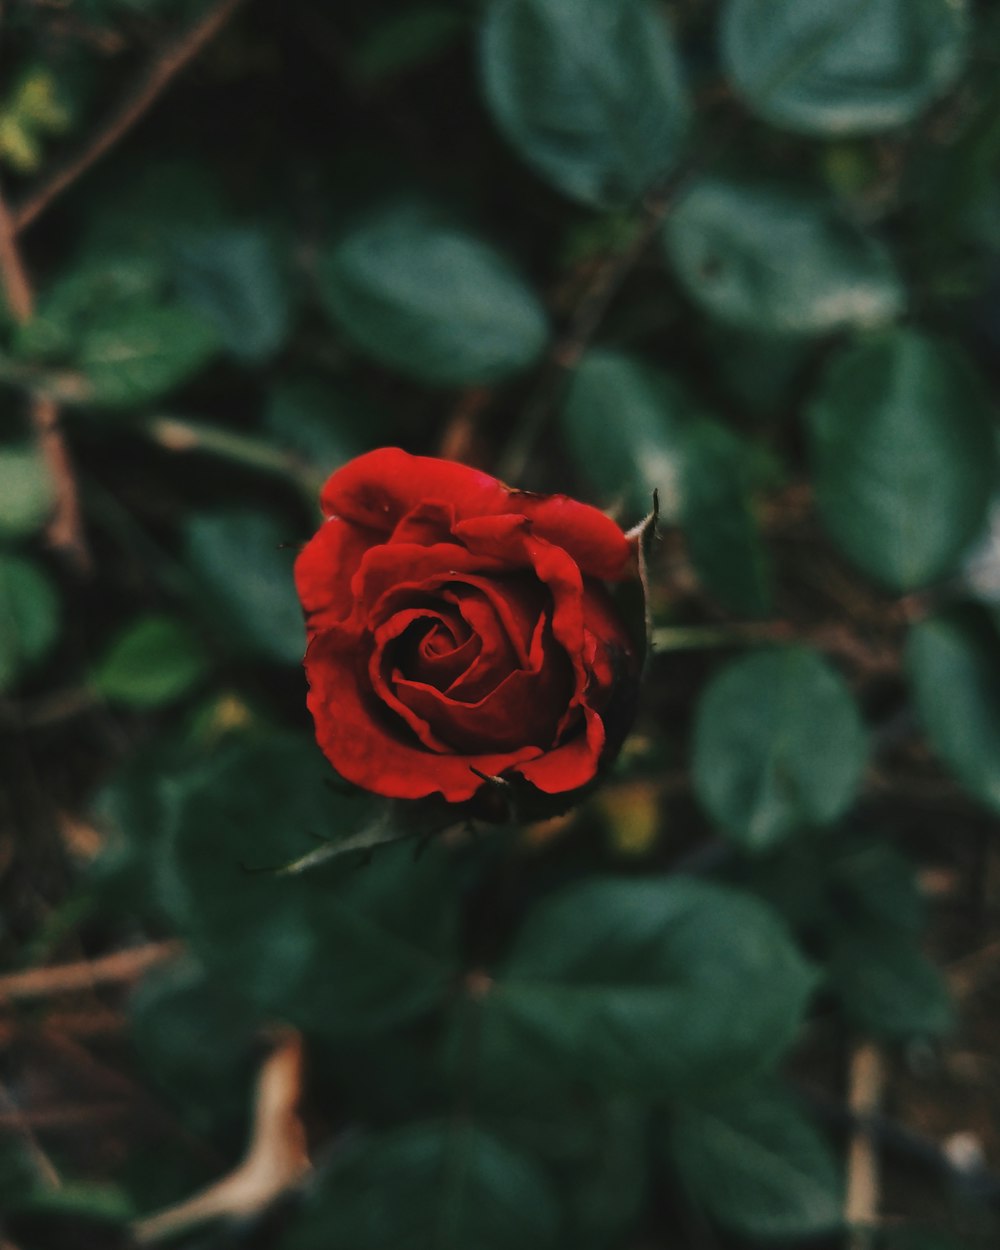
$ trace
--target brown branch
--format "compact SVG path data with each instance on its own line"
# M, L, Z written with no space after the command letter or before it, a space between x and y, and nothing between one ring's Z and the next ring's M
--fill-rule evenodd
M98 985L132 981L139 977L149 969L177 956L183 948L179 942L171 940L148 944L113 953L96 959L32 969L0 976L0 1002L22 999L40 998L57 994L90 989Z
M38 1175L46 1187L56 1189L61 1188L62 1182L59 1172L37 1139L34 1130L35 1126L30 1117L15 1101L5 1086L0 1082L0 1121L0 1125L8 1127L22 1136L26 1148Z
M885 1081L885 1069L882 1055L875 1043L866 1041L857 1045L851 1056L848 1095L848 1107L856 1126L850 1141L848 1152L844 1217L849 1229L849 1250L871 1250L873 1242L873 1228L877 1224L880 1186L878 1153L873 1133L868 1123L869 1118L877 1114L881 1103Z
M47 526L47 539L54 548L67 552L81 571L89 570L90 558L83 532L77 485L68 450L59 427L59 411L54 399L37 392L31 399L30 415L36 442L54 489L54 508ZM12 315L19 325L30 321L34 313L34 295L15 236L16 226L4 197L0 193L0 280Z
M62 167L14 213L13 225L16 233L32 224L54 200L112 148L145 114L175 77L207 44L223 27L244 0L218 0L195 23L161 51L96 137Z

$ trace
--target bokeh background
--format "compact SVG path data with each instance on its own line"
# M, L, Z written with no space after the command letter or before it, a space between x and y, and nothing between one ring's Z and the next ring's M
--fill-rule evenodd
M1000 12L982 0L5 0L0 16L0 1231L3 1250L76 1250L162 1243L202 1250L725 1250L777 1244L851 1250L977 1250L1000 1241L1000 569L997 366L1000 331ZM346 458L382 444L463 460L533 490L571 492L634 526L659 492L660 533L651 550L652 655L635 727L606 785L578 810L541 826L452 826L430 840L336 785L309 732L292 560L317 523L317 488Z

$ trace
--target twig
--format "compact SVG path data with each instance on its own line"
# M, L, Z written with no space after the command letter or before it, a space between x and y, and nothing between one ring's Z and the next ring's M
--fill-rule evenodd
M879 1161L873 1133L863 1121L877 1112L881 1101L885 1078L882 1054L873 1042L864 1042L857 1046L851 1056L848 1097L848 1107L857 1124L849 1144L845 1204L845 1221L851 1230L848 1243L851 1250L870 1250L879 1202Z
M96 137L60 169L13 214L14 232L22 230L34 222L54 200L112 148L145 114L173 79L226 24L243 0L218 0L206 13L158 54L136 85Z
M119 1101L108 1100L104 1102L64 1104L48 1107L4 1112L0 1110L0 1131L21 1131L41 1128L63 1128L91 1124L96 1120L121 1117L129 1114L129 1104Z
M135 1239L142 1244L158 1241L218 1217L241 1218L262 1211L283 1193L297 1186L311 1170L299 1108L303 1079L303 1047L301 1035L289 1030L262 1066L257 1081L252 1129L247 1153L241 1164L224 1178L177 1205L135 1222L132 1229Z
M89 989L102 984L110 984L134 980L153 967L177 956L182 948L181 943L170 940L145 945L113 953L91 961L82 961L22 971L0 976L0 1002L22 999L39 998L57 994Z
M57 406L54 399L42 393L35 393L31 399L30 415L36 442L54 488L55 505L47 527L48 540L54 548L67 552L81 571L86 571L90 566L89 553L84 538L77 486L69 454L59 426ZM15 223L3 197L0 193L0 280L11 312L16 322L22 324L31 320L34 312L34 295L15 237Z

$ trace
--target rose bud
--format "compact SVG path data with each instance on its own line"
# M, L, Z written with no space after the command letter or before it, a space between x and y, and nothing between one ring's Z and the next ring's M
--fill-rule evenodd
M299 554L294 573L307 624L306 676L318 744L341 777L370 792L400 800L438 796L451 805L477 800L478 813L498 817L497 792L509 786L520 815L568 804L616 754L633 715L643 641L631 636L604 583L635 578L635 547L615 523L597 509L561 495L546 496L513 490L486 473L455 463L388 448L361 455L332 474L320 494L325 522Z

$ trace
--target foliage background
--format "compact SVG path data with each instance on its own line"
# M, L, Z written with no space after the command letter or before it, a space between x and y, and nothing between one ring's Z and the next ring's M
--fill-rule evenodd
M0 1207L6 1247L124 1246L162 1234L187 1247L675 1248L780 1244L944 1250L997 1244L1000 678L996 351L1000 325L1000 25L994 6L950 0L487 0L287 0L7 0L0 18L0 960ZM333 790L305 718L301 623L289 576L295 549L314 529L317 485L351 454L386 444L469 461L532 489L571 491L634 524L658 489L663 512L653 568L654 653L638 722L607 787L574 815L543 826L450 832L415 855L412 841L330 858L339 838L372 839L372 805ZM292 1097L265 1135L285 1165L273 1204L150 1222L235 1167L245 1150L265 1055L281 1056ZM318 848L327 861L294 876L271 872Z

